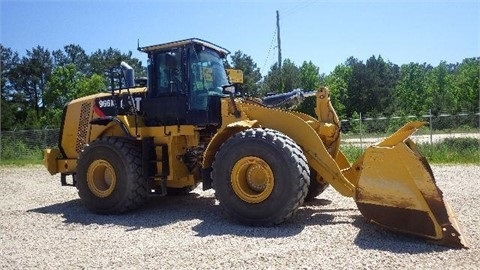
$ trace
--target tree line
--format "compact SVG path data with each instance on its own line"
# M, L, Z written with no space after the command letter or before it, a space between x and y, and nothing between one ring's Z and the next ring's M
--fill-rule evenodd
M146 71L139 59L132 57L132 52L123 53L116 49L110 48L102 50L100 49L88 55L81 46L74 44L67 45L62 49L51 51L40 46L27 50L25 55L21 57L17 52L0 44L1 56L1 130L26 129L35 129L47 127L55 128L59 126L64 104L73 99L107 90L107 89L120 87L122 75L119 65L122 60L128 62L140 76L146 76Z
M298 88L313 90L320 86L326 86L330 89L332 102L340 118L347 119L361 115L367 117L398 115L421 115L431 111L435 115L446 113L454 114L466 112L471 113L479 112L479 92L480 57L466 58L460 63L449 63L442 61L436 67L426 63L409 63L400 66L378 56L372 56L365 61L352 57L340 64L328 75L319 72L319 68L310 61L305 61L299 66L289 59L285 59L279 69L278 63L271 66L267 74L263 77L253 58L237 50L228 59L226 66L242 70L244 74L244 82L240 90L245 95L259 97L274 93L282 93ZM96 51L88 55L79 45L71 44L59 50L50 51L40 46L27 50L26 55L21 57L18 53L1 45L1 130L45 128L45 126L58 127L63 106L66 102L79 97L121 86L121 71L118 67L121 61L126 61L135 69L137 76L146 76L146 70L141 61L133 57L131 52L123 53L116 49L110 48ZM297 110L314 115L314 101L310 97Z
M431 111L433 115L465 113L479 113L480 93L480 57L466 58L460 63L448 63L442 60L436 67L426 63L413 63L398 65L384 59L380 56L372 56L365 61L350 56L344 63L337 65L331 73L327 75L319 72L319 68L310 61L304 61L299 67L289 59L284 59L280 69L275 63L263 78L255 64L249 56L236 52L232 57L232 62L234 67L244 70L246 81L243 87L245 92L253 96L261 96L271 93L282 93L297 88L308 90L313 90L320 86L326 86L330 89L332 102L339 116L344 119L355 117L361 114L366 117L398 115L422 115ZM313 115L313 102L306 100L299 109Z

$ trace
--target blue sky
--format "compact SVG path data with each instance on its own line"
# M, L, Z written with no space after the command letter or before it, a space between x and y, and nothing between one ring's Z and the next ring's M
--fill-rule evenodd
M143 46L193 37L201 38L222 46L233 52L239 50L251 56L264 75L277 59L275 10L279 10L280 14L282 58L289 58L298 65L309 59L320 68L320 72L328 74L336 66L352 56L364 61L373 55L380 55L385 59L399 65L411 62L428 63L436 66L442 60L452 63L461 62L464 58L480 56L480 1L412 1L347 1L304 0L300 1L219 1L215 0L139 1L82 0L68 1L14 1L0 0L0 42L23 55L25 51L39 45L51 50L60 49L69 44L79 44L89 53L98 49L116 48L124 52L132 51L134 55L146 64L145 54L136 51L138 39Z

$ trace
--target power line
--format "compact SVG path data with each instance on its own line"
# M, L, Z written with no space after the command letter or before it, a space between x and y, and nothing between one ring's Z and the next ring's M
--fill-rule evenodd
M282 14L283 18L287 17L295 13L300 10L305 8L316 1L312 0L304 0L306 1L302 1L298 2L293 6L282 12Z
M264 64L262 68L262 70L264 70L268 60L271 52L274 47L274 42L276 37L277 31L276 27L275 30L273 32L271 41L270 46L268 50L266 58Z
M285 10L282 11L282 14L289 14L295 12L296 9L298 9L298 7L304 4L304 1L299 1L295 3L296 4L291 6Z
M315 0L304 0L306 1L301 1L296 3L284 11L282 11L282 17L284 18L291 15L315 2ZM265 68L270 57L270 54L274 46L275 37L277 37L277 43L280 44L279 37L279 27L278 23L279 17L279 12L277 9L277 23L276 28L273 33L269 49L268 50L266 58L263 65L262 70L265 70ZM279 50L278 54L279 54L278 58L279 64L278 62L279 68L281 65L281 54L280 50L281 50L279 45L276 45L277 49Z

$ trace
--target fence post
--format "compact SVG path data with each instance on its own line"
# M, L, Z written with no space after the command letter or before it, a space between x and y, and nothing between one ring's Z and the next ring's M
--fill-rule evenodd
M433 145L433 138L432 140L433 132L432 116L432 111L430 107L429 112L429 120L430 136L430 144Z
M364 149L363 145L362 134L362 115L360 111L359 116L359 127L360 141L361 149Z
M44 143L42 148L46 148L45 147L47 143L47 130L48 126L46 126L42 131L43 135L42 133L43 137L43 141Z

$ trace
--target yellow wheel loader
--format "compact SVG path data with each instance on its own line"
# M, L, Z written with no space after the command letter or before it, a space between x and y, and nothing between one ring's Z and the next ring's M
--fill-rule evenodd
M85 206L95 212L104 214L121 213L140 207L151 194L164 195L189 192L201 183L204 190L213 188L222 208L233 219L246 224L264 226L279 224L290 218L305 201L320 194L327 186L331 186L343 196L352 197L362 214L369 220L394 230L424 237L436 243L458 248L466 246L455 217L436 184L430 167L409 136L424 123L411 121L385 140L368 148L360 159L350 164L340 149L340 122L330 102L328 88L320 88L312 92L297 90L260 99L242 97L236 94L234 85L242 82L242 73L224 69L224 60L229 52L224 48L200 39L187 39L138 49L148 54L148 79L143 86L136 86L133 71L126 63L122 63L125 77L125 87L71 101L64 108L58 148L44 150L44 164L51 174L60 173L62 185L75 185ZM316 118L286 108L312 95L316 97ZM227 73L231 74L230 82Z

